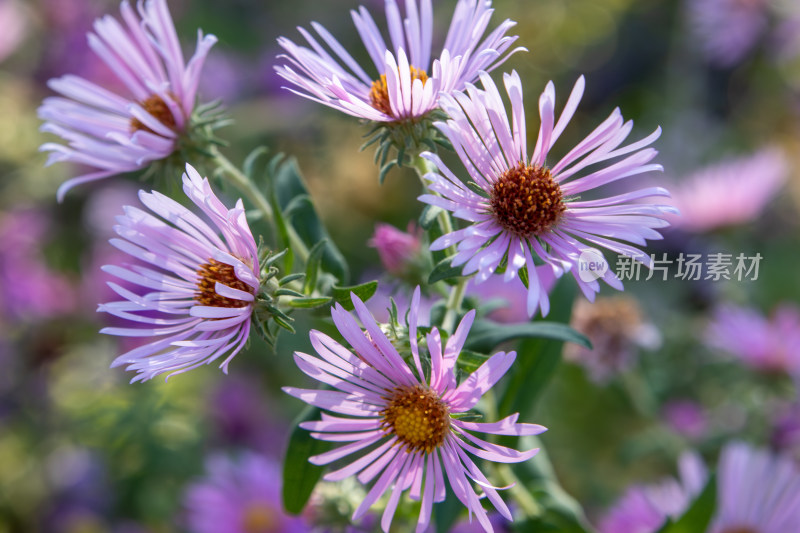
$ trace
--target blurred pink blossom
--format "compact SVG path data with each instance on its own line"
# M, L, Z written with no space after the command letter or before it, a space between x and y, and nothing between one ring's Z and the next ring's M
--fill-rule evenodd
M20 3L16 0L0 0L0 63L13 53L18 47L26 35L28 30L28 19L26 11Z
M592 344L592 349L587 349L570 343L566 346L564 352L565 359L580 365L587 371L591 380L599 384L604 384L618 374L627 370L634 363L638 348L654 349L661 344L661 334L655 326L647 322L637 301L633 298L625 296L601 297L594 302L578 299L575 303L571 323L572 327L589 338Z
M768 27L768 9L770 0L689 0L687 8L689 21L694 38L708 62L719 67L731 67L742 61L758 43Z
M421 228L417 228L414 223L410 222L405 233L390 225L381 223L376 224L373 236L368 242L369 246L376 248L383 266L391 275L402 276L408 273L417 261L420 252L422 232Z
M655 533L668 517L676 518L681 516L695 497L700 494L708 478L707 470L700 457L695 452L684 452L678 461L679 479L666 478L657 483L646 485L636 485L630 488L608 513L601 519L598 529L599 533Z
M263 456L249 452L244 454L237 461L222 455L213 456L207 461L206 478L189 486L185 493L184 504L187 511L188 530L192 533L248 533L256 531L273 531L285 533L303 533L309 530L302 519L288 515L283 511L281 501L281 470L279 465Z
M786 180L788 169L787 161L779 149L767 148L749 156L732 158L701 169L671 188L673 202L681 213L672 220L673 225L687 231L703 232L726 226L750 222L760 215L766 205L776 194Z
M20 208L0 214L0 316L12 321L25 321L49 317L70 312L74 309L75 298L74 291L66 277L47 266L42 255L42 246L48 234L50 221L43 213L34 209Z
M727 306L717 309L706 332L705 341L709 346L735 356L745 364L761 371L784 371L796 377L800 374L800 309L792 304L784 304L776 308L771 318L767 318L755 309Z
M668 403L663 407L662 416L665 422L677 433L689 439L698 439L704 436L708 432L709 420L701 405L693 401L687 400L677 400Z

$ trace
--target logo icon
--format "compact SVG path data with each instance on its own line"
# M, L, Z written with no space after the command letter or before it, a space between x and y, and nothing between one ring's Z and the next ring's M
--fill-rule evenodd
M603 277L609 269L608 263L599 251L592 249L584 249L581 253L578 260L578 274L581 280L585 282L590 282Z

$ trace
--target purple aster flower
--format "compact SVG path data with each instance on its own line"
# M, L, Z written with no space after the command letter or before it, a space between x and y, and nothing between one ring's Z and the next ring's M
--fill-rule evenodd
M732 443L723 448L718 467L716 514L708 533L786 533L800 531L800 469L791 459L762 450L756 450L743 443Z
M222 455L212 456L207 462L207 478L187 487L184 499L184 505L187 511L188 530L192 533L257 533L262 532L303 533L310 530L301 518L289 516L281 508L281 473L279 465L260 455L249 452L244 454L236 461Z
M680 211L680 216L670 220L675 226L688 231L702 232L726 226L745 223L755 220L786 181L789 169L786 159L778 149L764 149L753 155L726 160L700 170L672 188L673 203Z
M174 26L165 0L147 0L138 4L139 17L127 1L121 3L121 13L124 25L109 15L96 20L93 33L88 34L89 46L116 75L129 91L124 97L80 77L69 75L49 81L48 86L62 96L46 98L39 110L39 117L46 121L41 130L56 134L68 142L68 146L47 142L40 149L51 152L47 164L64 161L85 165L95 170L65 182L58 190L59 201L74 186L124 172L140 169L152 161L163 159L175 151L179 138L187 129L194 108L200 72L207 53L216 41L216 37L198 32L198 44L194 55L186 64Z
M354 23L378 74L371 77L325 28L315 22L311 25L333 54L332 56L305 28L298 29L312 48L297 45L283 36L278 41L288 54L283 56L289 63L275 67L278 74L297 87L293 92L356 117L378 122L396 122L413 120L437 108L440 95L464 88L465 84L474 80L480 72L494 69L520 48L508 51L517 37L504 35L515 23L507 19L483 38L493 11L490 0L459 0L440 56L431 63L433 34L433 12L431 0L405 0L405 18L401 17L397 0L386 0L385 6L391 45L387 45L376 24L366 8L351 12Z
M103 270L125 282L137 285L141 291L129 290L116 283L108 284L123 300L100 305L98 310L140 324L144 327L107 327L100 332L115 335L156 339L117 357L112 366L126 365L139 373L132 381L147 380L161 373L181 373L229 354L220 366L226 373L228 363L245 346L250 330L250 320L256 293L259 288L259 261L257 247L246 220L244 207L240 199L233 209L227 209L213 192L207 179L202 178L188 163L183 178L183 191L202 211L218 230L175 201L155 191L139 193L140 202L153 213L128 205L114 229L120 238L111 239L111 244L138 260L139 264L107 265Z
M320 358L296 352L295 360L299 368L309 376L338 390L283 388L286 392L310 404L342 416L323 414L321 420L300 424L317 439L349 443L309 459L314 464L325 465L357 453L359 457L325 476L324 480L335 481L355 475L365 485L376 479L353 516L354 521L364 514L390 487L394 486L381 520L382 531L388 531L401 495L408 490L411 499L422 501L416 532L425 531L429 524L433 502L444 501L448 483L455 495L477 518L486 531L492 530L488 515L471 485L472 480L480 485L486 497L507 520L513 518L498 493L468 455L495 462L522 462L534 456L538 449L521 452L491 443L476 437L472 432L506 435L533 435L546 431L541 425L517 423L517 414L493 423L469 422L457 416L474 408L480 399L509 369L516 356L514 352L498 352L459 384L456 379L456 362L475 316L474 310L468 313L445 345L435 327L426 337L430 358L430 371L427 379L423 371L417 336L417 316L420 294L417 288L412 301L408 321L410 349L416 373L387 338L359 298L352 294L355 311L367 331L362 331L355 319L338 304L332 311L332 318L340 333L354 349L355 354L320 331L311 331L310 340Z
M709 346L726 352L738 358L747 365L762 371L773 371L786 372L795 376L800 375L800 309L791 304L784 304L776 309L770 320L756 310L729 306L723 307L717 310L706 332L706 342Z
M534 257L538 256L550 267L557 278L570 269L583 292L591 301L599 290L598 278L577 275L580 255L588 250L597 258L604 257L596 246L633 257L649 266L651 260L637 248L622 241L644 246L646 239L661 239L656 229L669 225L663 218L676 210L667 205L634 203L639 200L670 196L664 188L652 187L617 195L581 200L581 196L611 182L663 168L656 164L648 164L657 154L656 150L646 147L660 136L660 128L645 139L620 147L632 130L632 121L624 122L619 109L558 162L547 166L546 158L575 112L584 90L584 77L579 78L559 119L555 121L555 89L551 81L540 97L541 124L538 139L532 155L528 156L526 131L521 82L518 73L504 74L504 83L512 105L510 120L498 89L487 74L480 74L484 90L469 85L467 92L442 96L442 106L451 119L435 124L449 139L481 193L467 187L434 153L423 153L439 170L426 175L432 193L421 196L421 201L452 211L454 216L472 224L443 236L432 243L431 250L442 250L457 244L458 252L451 261L454 266L464 265L463 275L477 274L475 283L485 282L506 259L505 279L509 281L517 276L520 268L527 267L529 282L527 310L530 317L540 307L544 316L549 310L549 300L535 269ZM622 283L610 268L601 277L615 289L622 290ZM594 171L575 179L576 174L594 164ZM626 157L612 164L606 162L624 155Z
M668 517L676 518L682 515L696 496L700 494L708 479L708 473L700 457L691 451L681 455L678 465L680 481L673 478L667 478L655 484L632 486L618 502L602 519L598 528L599 533L655 533Z
M722 67L730 67L736 65L755 47L768 25L768 5L770 0L689 0L688 7L689 22L696 41L700 44L702 52L710 63Z

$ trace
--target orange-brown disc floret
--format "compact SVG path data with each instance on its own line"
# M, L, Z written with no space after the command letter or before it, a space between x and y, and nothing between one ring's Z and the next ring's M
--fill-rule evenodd
M449 410L447 406L435 392L418 385L413 387L398 387L387 397L388 405L381 413L384 417L383 428L388 432L396 436L401 444L405 446L408 451L423 451L429 453L442 445L450 429Z
M389 99L386 75L382 74L379 79L373 82L370 93L370 104L376 109L390 116L394 116L391 107ZM412 84L414 80L419 79L424 85L428 78L426 71L409 66Z
M566 209L560 187L553 178L548 167L532 166L522 163L505 171L495 183L491 192L490 203L495 219L502 228L523 238L543 234L557 224L562 214Z
M216 292L215 287L217 282L232 288L253 294L253 288L237 278L233 266L211 259L206 263L201 265L197 272L200 278L197 284L197 291L195 295L195 300L199 305L230 308L246 307L250 302L230 298L220 295Z
M140 104L146 111L160 122L171 130L175 130L177 126L175 118L172 112L167 104L159 95L153 94ZM142 130L154 133L150 128L134 117L130 123L131 132Z

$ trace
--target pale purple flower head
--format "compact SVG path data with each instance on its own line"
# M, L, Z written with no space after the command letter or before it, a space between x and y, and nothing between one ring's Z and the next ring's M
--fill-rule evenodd
M768 27L768 5L771 0L688 0L688 17L694 39L700 46L702 52L708 62L718 67L731 67L741 62L756 45Z
M662 410L662 417L672 430L685 437L691 439L698 439L704 436L708 433L709 425L709 418L701 405L691 400L676 400L666 403Z
M184 192L213 224L214 229L204 220L175 201L155 191L139 193L140 202L151 212L127 205L114 230L120 238L111 239L110 243L137 261L131 264L104 266L105 272L139 287L139 291L127 289L116 283L108 284L123 300L100 305L98 310L135 323L140 327L107 327L100 332L114 335L154 339L118 357L111 366L128 365L127 369L139 372L132 381L147 380L161 373L180 373L227 356L220 366L226 372L228 363L244 346L248 338L255 296L260 286L258 250L246 220L244 207L240 199L233 209L226 208L213 192L208 181L187 164L183 180Z
M686 452L680 456L678 465L680 481L673 478L667 478L651 485L639 485L631 487L616 504L601 520L598 529L599 533L655 533L668 518L678 518L686 511L692 500L700 494L708 479L708 473L700 457L692 452Z
M486 531L493 531L488 515L472 486L473 481L480 485L489 502L508 520L512 519L509 509L468 454L490 461L507 463L524 461L534 456L538 449L521 452L488 442L475 436L473 432L507 435L536 435L546 430L542 426L516 422L518 415L514 414L497 422L470 422L454 416L471 410L486 392L507 372L517 355L513 352L495 354L459 384L456 379L456 363L476 313L471 310L444 345L436 327L426 337L430 360L430 371L427 377L423 371L417 335L417 316L420 295L418 288L412 300L408 324L412 367L391 343L359 298L352 296L356 312L365 330L361 329L353 316L338 305L332 310L332 318L342 336L353 348L353 352L319 331L310 332L311 342L319 357L295 352L295 362L305 374L337 390L284 388L286 392L308 403L338 415L322 414L322 420L302 423L301 427L312 432L314 438L347 444L309 459L313 464L325 465L355 454L339 468L326 474L323 480L336 481L355 475L362 484L374 482L353 516L356 521L393 485L381 522L382 531L388 531L401 496L407 490L411 499L422 502L416 532L424 532L430 524L432 505L445 499L447 483Z
M191 533L246 533L265 532L304 533L310 530L302 519L288 515L283 511L281 501L281 471L279 465L263 456L248 451L236 460L223 455L212 456L207 462L205 479L188 486L184 498L188 529Z
M680 216L671 219L673 225L687 231L703 232L722 227L754 221L761 213L769 201L775 196L786 180L789 168L786 159L778 149L768 148L749 156L734 158L712 165L700 170L672 188L673 203L680 210Z
M754 449L746 444L737 442L727 445L722 451L718 468L716 514L708 533L786 533L800 531L800 470L795 462L787 457L773 454L767 451Z
M312 26L332 54L308 30L298 28L310 47L300 46L283 36L277 40L287 53L282 56L288 63L276 67L278 74L295 86L292 92L357 117L378 122L400 122L414 120L437 108L440 95L463 89L466 83L473 81L480 71L493 70L520 48L508 51L517 37L504 35L515 23L507 19L484 38L493 11L490 0L459 0L440 56L432 62L433 24L432 0L406 0L404 19L397 0L385 0L387 23L391 41L389 46L365 6L351 12L356 28L375 67L376 74L370 75L325 28L315 22Z
M599 533L653 533L657 531L667 518L662 511L658 509L648 496L646 488L639 486L635 486L628 489L615 505L601 520L598 527Z
M521 81L518 73L504 74L504 84L511 102L511 114L507 113L499 91L487 73L481 74L483 90L468 84L467 92L442 96L442 106L451 119L435 124L449 139L480 193L467 186L433 153L423 153L439 170L425 175L432 193L421 196L420 201L452 211L455 217L468 221L471 225L440 237L430 246L435 251L458 245L451 265L463 267L463 275L476 274L476 283L485 282L506 259L505 281L514 280L521 268L527 267L529 281L527 311L531 317L539 307L545 316L549 310L549 300L535 267L534 257L541 258L557 278L570 269L583 292L591 301L600 288L598 279L578 275L580 255L589 249L594 256L603 257L600 247L633 257L649 266L650 258L633 245L644 246L646 239L661 239L656 229L667 226L664 216L675 211L671 206L654 203L635 203L639 200L670 196L664 188L652 187L595 199L579 199L597 188L622 179L661 169L660 165L648 163L658 154L653 148L647 148L660 134L660 129L642 140L621 146L632 130L632 121L625 122L618 109L580 143L557 162L546 164L547 156L573 116L584 91L584 77L579 78L559 119L555 120L555 89L551 81L540 97L541 127L533 153L529 157ZM622 291L622 283L609 268L601 278L611 286ZM594 169L576 178L577 174L591 165Z
M165 0L145 0L138 3L138 15L127 1L121 3L122 23L108 15L95 21L94 32L88 34L89 45L96 54L115 74L128 90L127 95L119 95L78 76L68 75L49 81L48 86L62 96L45 98L38 115L45 121L42 130L61 136L69 144L45 143L40 149L50 152L48 164L65 161L92 167L90 172L67 181L58 190L59 201L74 186L121 173L140 169L152 161L163 159L175 151L179 137L186 131L194 108L199 78L206 55L216 41L216 37L198 32L197 48L193 57L186 64L174 25Z
M794 376L800 376L800 309L791 304L784 304L776 309L769 319L754 309L729 306L722 307L717 310L706 332L705 341L711 347L735 356L747 365L762 371L773 371L786 372Z
M376 224L373 236L368 242L369 246L376 248L382 265L389 273L396 275L403 275L411 268L418 259L421 246L422 233L420 228L416 228L412 221L404 232L388 224Z

